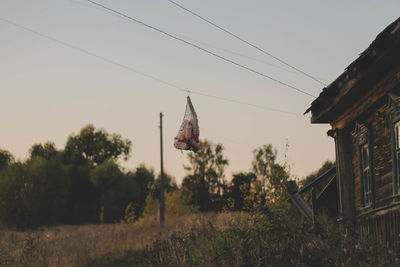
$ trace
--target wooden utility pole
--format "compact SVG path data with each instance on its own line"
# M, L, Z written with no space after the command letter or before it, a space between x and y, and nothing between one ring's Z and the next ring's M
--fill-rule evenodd
M164 179L163 160L163 141L162 132L163 127L162 122L163 115L160 111L160 155L161 159L160 178L160 226L163 227L164 225L164 214L165 210L164 191Z

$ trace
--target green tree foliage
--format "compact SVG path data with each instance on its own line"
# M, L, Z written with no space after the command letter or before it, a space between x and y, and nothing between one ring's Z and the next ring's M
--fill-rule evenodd
M102 129L97 129L92 125L88 125L81 129L80 134L69 136L65 147L64 156L67 161L77 163L87 162L93 166L99 165L109 159L117 159L122 156L126 161L129 156L132 144L130 140L124 139L118 134L110 134Z
M167 192L165 195L165 212L167 216L176 217L186 215L192 213L197 212L198 207L194 206L188 204L189 200L188 201L187 196L182 193L182 190L178 189L173 191ZM146 204L145 209L143 213L143 217L146 218L157 216L159 216L159 209L160 203L158 199L149 194L146 198Z
M154 172L152 169L148 169L145 165L139 165L134 172L128 172L127 176L129 180L131 180L134 184L131 195L132 195L133 207L135 211L136 216L141 216L145 208L146 197L151 193L155 178Z
M118 221L123 218L125 208L132 200L133 183L120 169L120 168L116 162L112 160L107 160L92 170L90 174L91 180L95 187L98 194L100 207L101 207L101 222L110 223Z
M165 198L166 214L169 216L181 216L196 212L197 212L198 208L197 206L189 205L188 204L189 200L187 198L183 193L182 195L182 190L175 190L167 193Z
M80 130L79 134L69 136L63 152L63 161L70 166L70 170L72 182L69 192L68 200L69 206L68 205L69 215L66 222L76 224L98 222L101 211L101 207L106 208L105 206L100 204L101 198L105 196L100 194L105 194L106 190L94 184L91 175L91 170L102 164L108 160L115 160L119 158L128 159L132 144L130 140L124 139L119 134L110 134L106 131L102 129L97 129L92 125L87 125ZM114 203L105 212L105 220L117 220L121 210L125 209L125 206L114 208L119 203L122 205L127 205L124 200L119 200L113 199ZM122 190L124 191L129 190L136 191L138 190L130 186ZM135 206L144 206L144 196L141 204L135 202ZM106 193L110 195L112 191L111 189ZM132 195L138 195L135 191ZM96 171L97 175L99 175L99 171ZM125 198L122 196L118 196L119 198Z
M146 193L150 190L149 186L153 184L155 179L155 177L154 170L148 168L144 165L139 165L133 173L129 173L135 181L140 189L141 189L141 191Z
M289 178L289 174L288 169L286 164L277 163L277 150L270 144L267 145L264 145L254 150L253 153L252 170L257 177L261 185L262 192L266 194L266 199L269 201L276 201L285 195L282 187Z
M316 179L331 169L335 166L335 162L328 160L326 160L318 170L312 172L299 182L299 187L300 189L310 184ZM315 191L317 195L322 192L322 191L329 182L335 175L334 173L325 179L320 183L314 187L316 191ZM308 201L311 206L312 197L311 194L311 190L302 194L303 198ZM333 207L331 208L326 208L325 206L324 211L326 213L335 216L335 212Z
M126 209L134 213L136 218L143 213L146 198L152 191L152 187L157 188L153 170L146 168L143 164L134 171L125 173L117 163L118 158L127 159L131 148L131 141L127 140L116 134L109 134L104 130L95 128L91 124L81 129L78 135L71 135L68 139L64 150L58 151L52 142L41 144L34 144L29 151L30 157L24 162L15 162L12 156L8 151L0 150L0 224L11 227L26 228L52 224L71 224L94 223L101 221L106 223L120 221L123 217ZM166 175L166 190L173 190L177 186L171 182L173 177Z
M1 170L7 166L14 161L14 159L13 155L9 152L5 150L0 149L0 170Z
M53 142L48 142L44 144L35 144L31 147L29 151L30 155L31 158L38 157L42 157L48 160L56 158L58 154L58 152Z
M225 197L227 204L227 208L230 210L238 211L242 210L246 208L245 202L249 197L253 183L256 182L256 178L255 174L251 173L245 173L241 172L241 173L234 174L232 180L229 185L226 193Z
M201 211L208 211L214 209L219 211L222 207L222 197L226 185L224 172L228 162L223 153L223 148L222 144L213 144L207 140L200 141L200 149L195 153L192 152L188 154L189 165L183 167L190 173L183 179L182 186L184 193L189 196L190 204L193 205L198 206Z
M21 163L14 163L8 168L4 170L0 173L0 220L3 225L8 226L15 227L13 226L21 227L26 226L28 217L26 204L27 206L25 183L26 166Z
M62 223L70 224L74 224L95 223L99 221L100 206L98 202L98 198L97 193L93 184L90 179L90 168L86 165L83 164L79 165L68 165L68 171L70 178L70 184L68 192L67 200L68 204L67 209L67 213Z
M309 184L310 184L317 178L326 172L331 169L335 166L335 162L334 161L326 160L319 169L313 172L308 175L302 180L300 182L300 186L303 187L308 185ZM328 178L327 180L329 180Z
M182 182L182 187L184 195L188 198L190 205L198 206L200 211L209 211L217 209L213 204L212 197L213 193L209 191L209 187L208 185L202 176L195 174L197 175L189 175L184 178Z
M110 159L104 162L100 165L94 168L90 173L90 179L96 191L100 210L100 220L105 223L110 223L120 221L124 216L127 207L129 204L130 209L134 211L136 217L140 216L143 212L146 198L150 192L150 188L154 181L154 176L153 171L148 169L143 165L138 167L135 172L124 173L116 162Z
M64 161L59 156L63 154L63 151L58 151L53 142L47 142L43 144L35 144L29 149L30 159L34 159L38 157L48 160L55 160L60 162L67 169L70 185L69 183L67 198L67 206L63 217L61 223L72 224L93 223L98 222L99 208L98 200L94 186L90 180L90 170L88 162L74 162L74 164Z
M177 190L178 188L177 184L175 182L175 178L167 173L164 173L164 182L163 186L164 188L164 192L167 193ZM160 199L161 185L161 178L159 174L156 179L152 185L151 186L152 192L154 196L158 199Z
M69 185L69 181L66 168L56 161L49 161L39 157L25 163L15 163L0 173L0 219L3 224L10 226L16 226L20 228L31 228L43 225L55 224L61 221L67 206L67 193Z

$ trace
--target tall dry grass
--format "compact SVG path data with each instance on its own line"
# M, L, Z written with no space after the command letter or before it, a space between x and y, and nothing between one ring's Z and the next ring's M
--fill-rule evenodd
M70 226L62 226L47 228L31 232L0 231L0 265L10 266L174 266L303 266L399 266L400 259L394 255L390 255L388 248L375 244L370 240L359 240L355 232L329 221L325 222L320 218L318 228L307 222L301 222L297 216L289 209L280 206L260 213L231 212L227 213L191 214L180 217L167 217L165 228L160 228L156 217L148 217L131 224L123 224Z
M140 266L153 265L153 260L148 259L156 254L148 254L150 247L157 241L173 239L177 233L197 232L192 229L204 229L204 225L210 225L214 228L222 231L232 227L245 226L248 220L249 214L237 212L238 213L223 213L193 214L182 217L167 217L165 227L161 229L156 217L141 219L132 224L114 224L71 226L56 226L28 232L8 231L4 230L0 231L0 265L5 266Z

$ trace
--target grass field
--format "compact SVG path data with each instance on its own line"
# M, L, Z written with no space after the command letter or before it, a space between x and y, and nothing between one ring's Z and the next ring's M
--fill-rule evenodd
M178 266L346 266L391 266L399 264L399 259L393 255L391 251L380 244L375 244L367 240L362 241L348 231L331 222L321 222L317 228L309 223L300 221L298 216L289 210L281 207L275 210L252 214L241 212L191 214L180 217L167 217L165 227L161 229L155 217L149 217L130 224L114 224L71 226L56 226L29 232L7 231L0 231L0 265L7 266Z
M188 232L210 225L221 231L235 225L245 225L248 215L244 213L210 213L208 214L194 214L178 218L166 218L165 228L160 227L155 217L142 219L132 224L114 224L71 226L56 226L28 232L6 231L0 231L0 264L6 266L24 265L39 266L133 266L152 265L153 258L149 262L149 255L146 255L146 248L152 245L156 240L160 241L168 239L176 232Z

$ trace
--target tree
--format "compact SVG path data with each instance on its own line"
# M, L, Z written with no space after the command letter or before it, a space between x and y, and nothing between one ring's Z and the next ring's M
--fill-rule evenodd
M254 150L253 153L252 170L257 177L261 184L261 188L263 192L266 196L267 200L272 201L278 200L284 196L283 188L282 187L289 178L289 174L286 164L280 164L276 162L277 158L277 150L270 144L267 145L264 145Z
M217 208L213 205L212 196L212 192L210 192L209 187L205 180L203 176L197 175L188 175L183 179L182 184L183 195L189 200L190 205L198 206L200 211L209 211Z
M80 163L87 162L92 166L97 166L109 159L113 159L115 160L121 157L125 160L128 160L132 144L130 140L124 139L119 134L111 134L111 135L102 129L97 129L92 125L88 125L81 129L80 134L69 136L65 147L64 156L68 162Z
M133 199L132 200L132 205L134 209L136 217L141 216L145 208L145 204L146 198L154 189L154 185L155 177L153 169L149 169L144 165L139 165L134 172L128 172L127 175L128 179L131 180L134 185L132 195Z
M48 225L60 223L65 213L67 202L67 193L69 185L69 181L66 168L58 162L53 160L49 161L39 157L24 163L16 163L12 164L6 169L0 173L0 221L9 226L15 226L22 229L31 228L43 225Z
M90 170L88 162L73 162L73 164L68 164L72 162L63 162L61 156L63 152L57 150L53 142L47 142L43 144L35 144L29 149L30 156L29 160L33 160L39 157L48 160L54 160L58 161L65 166L68 173L68 177L70 184L68 188L67 205L64 216L62 219L62 223L69 224L93 223L98 222L99 206L95 190L89 176Z
M0 149L0 170L1 170L7 166L14 161L14 159L13 155L9 152L5 150Z
M229 209L234 210L243 210L245 207L245 201L248 197L250 193L252 185L256 180L255 174L251 173L245 173L241 172L241 173L234 174L231 182L225 195L225 198L228 203Z
M134 201L134 196L135 186L132 180L123 173L117 163L111 159L104 162L92 170L90 176L91 180L95 187L98 194L101 209L100 220L101 222L110 223L120 221L124 215L125 209L130 202Z
M226 167L228 164L228 160L224 157L222 144L213 144L207 140L200 141L200 148L196 153L192 152L188 153L189 165L183 167L190 173L184 179L182 184L185 194L190 195L191 202L190 204L198 206L202 212L213 209L220 210L222 206L222 195L226 185L224 172Z
M58 152L53 142L46 142L44 145L40 144L35 144L31 147L29 151L30 155L31 158L38 157L42 157L48 160L53 159L58 155Z
M99 220L100 207L98 198L96 190L93 184L90 179L90 167L84 164L79 165L68 165L68 174L70 178L70 184L68 192L68 199L67 212L66 216L63 221L63 223L70 224L80 224L97 223Z
M138 185L142 192L148 192L150 188L149 187L150 185L154 183L155 177L154 170L152 169L147 168L144 164L140 165L139 165L133 173L130 173L135 181Z
M301 181L300 182L301 187L303 187L309 184L310 184L317 178L326 172L331 169L335 166L335 162L334 161L326 160L319 169L313 172L308 175ZM329 179L325 179L328 181L329 181Z
M312 172L299 182L299 187L302 188L310 184L316 179L326 172L331 169L335 166L335 162L334 161L326 160L318 170ZM335 174L333 173L326 179L320 183L315 187L316 192L321 192L329 182L331 179ZM311 199L311 191L308 191L302 196L306 199Z
M163 179L164 185L164 192L167 193L177 190L178 188L175 182L175 178L172 176L164 172L164 181ZM161 193L161 177L159 174L152 185L152 192L154 196L158 199L160 199Z
M69 136L64 151L58 151L52 142L35 144L29 149L30 158L24 162L15 162L12 156L8 151L0 150L0 223L21 228L30 228L45 225L62 223L67 224L93 223L99 221L99 214L102 213L104 222L115 222L121 219L128 204L135 205L135 211L142 212L145 199L149 191L149 184L154 182L154 174L143 168L138 168L136 173L124 173L116 162L120 158L127 159L131 148L131 141L127 140L116 134L108 134L105 130L97 129L92 125L88 125L81 130L79 134Z

